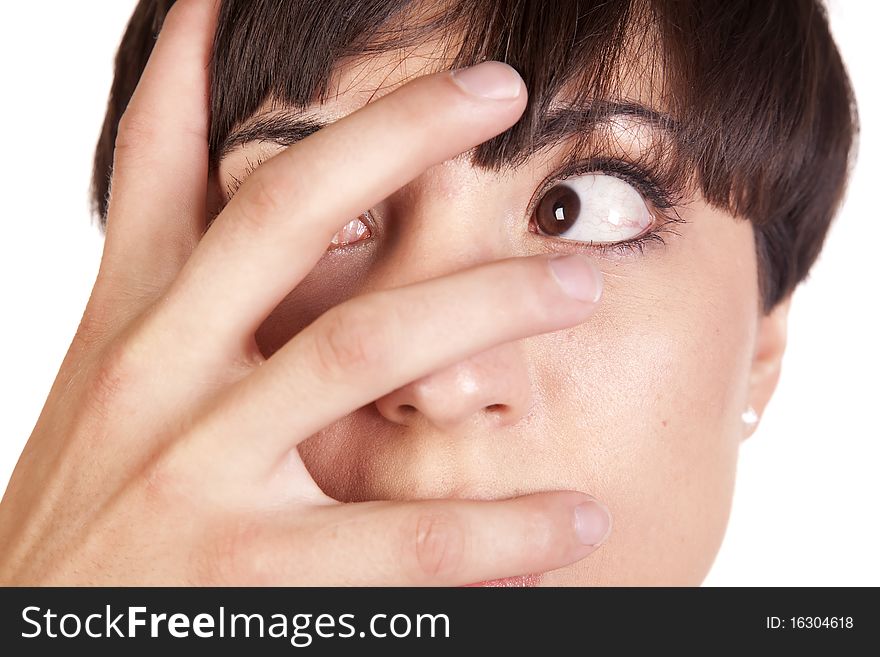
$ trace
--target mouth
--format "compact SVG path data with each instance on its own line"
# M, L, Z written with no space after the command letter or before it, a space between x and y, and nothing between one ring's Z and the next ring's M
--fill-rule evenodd
M542 578L542 574L531 574L529 575L517 576L485 581L466 585L466 587L535 587L539 585Z

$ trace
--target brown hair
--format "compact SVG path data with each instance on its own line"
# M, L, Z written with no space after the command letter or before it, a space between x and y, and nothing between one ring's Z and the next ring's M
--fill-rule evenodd
M213 166L228 147L231 134L268 99L298 109L328 98L331 71L341 59L402 49L436 35L452 68L496 58L517 68L529 89L529 104L519 123L474 150L473 165L491 168L516 165L546 143L536 142L537 129L554 121L552 102L560 98L588 118L570 157L598 147L595 126L609 105L621 108L619 87L624 75L650 80L652 103L668 118L663 127L674 139L650 154L653 176L673 195L695 184L708 202L754 223L762 298L765 310L771 309L803 280L817 257L844 190L857 127L856 108L847 74L830 34L823 6L813 0L560 0L551 4L541 0L452 0L436 4L405 0L223 0L214 42L209 150ZM174 0L139 0L116 57L114 84L95 158L92 200L104 226L116 131L119 119L140 77L161 23Z

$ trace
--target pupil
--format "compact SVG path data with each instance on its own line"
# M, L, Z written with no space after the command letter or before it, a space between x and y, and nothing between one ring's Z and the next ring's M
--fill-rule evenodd
M577 193L571 188L565 185L558 185L547 192L539 204L536 218L541 231L550 235L559 235L565 233L576 223L580 210L580 201Z

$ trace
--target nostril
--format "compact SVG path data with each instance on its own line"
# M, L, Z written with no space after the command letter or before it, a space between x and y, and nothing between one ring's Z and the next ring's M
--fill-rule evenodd
M407 416L413 413L416 409L414 405L408 404L404 404L399 406L399 410L403 413L403 415Z
M493 422L498 426L503 426L509 424L514 418L511 407L506 404L495 403L485 407L484 411Z

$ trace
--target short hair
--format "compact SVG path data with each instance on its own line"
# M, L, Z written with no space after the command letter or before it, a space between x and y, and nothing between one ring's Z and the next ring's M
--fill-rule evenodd
M504 61L520 71L530 93L525 113L513 127L473 150L473 165L493 169L517 165L547 143L535 139L539 127L554 121L553 104L561 100L587 117L571 155L596 149L602 131L595 129L610 106L621 107L620 85L626 74L648 81L648 91L670 138L651 152L653 170L668 190L698 190L710 204L754 224L761 304L768 312L803 280L817 257L844 191L859 125L854 97L844 65L830 33L824 7L816 0L554 0L450 0L426 5L418 0L222 0L211 67L210 163L214 168L229 145L230 136L267 101L299 109L327 100L333 67L346 58L386 53L436 39L451 69L490 59ZM148 59L158 30L174 0L140 0L125 32L115 61L115 76L94 163L92 201L104 229L117 125Z

